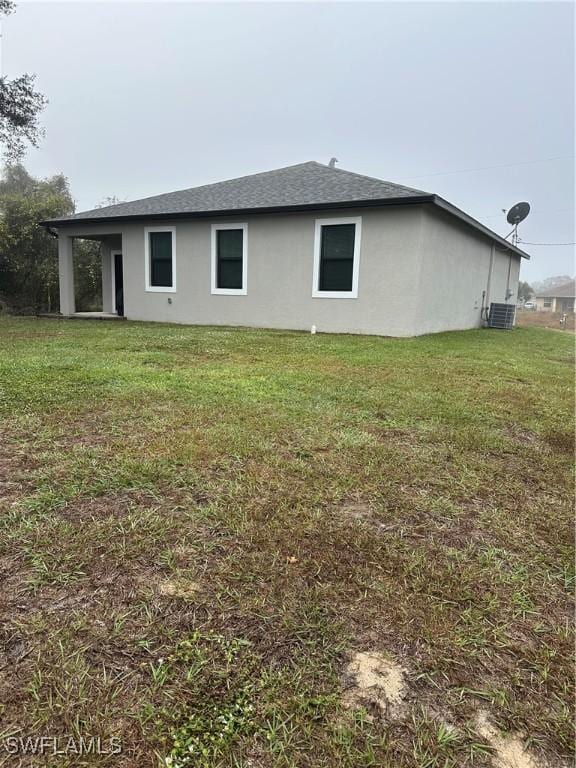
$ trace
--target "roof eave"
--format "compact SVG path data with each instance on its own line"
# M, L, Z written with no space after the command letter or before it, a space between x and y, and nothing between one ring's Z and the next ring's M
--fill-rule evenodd
M551 293L545 292L547 293L539 293L534 295L534 298L543 298L543 299L547 298L564 299L564 298L571 299L576 299L576 292L571 294L565 294Z
M437 195L433 195L433 204L453 215L482 233L490 239L496 242L507 250L509 250L523 258L530 260L530 255L508 241L463 211L441 197Z
M289 206L276 206L252 208L164 213L156 213L78 218L52 219L39 222L39 225L47 227L62 226L72 226L80 224L93 224L129 221L189 219L207 218L225 216L237 216L280 213L294 213L318 210L327 210L343 208L374 207L380 207L386 205L398 205L432 203L435 195L420 195L416 196L350 201L305 204Z
M525 259L530 259L530 255L520 249L463 211L439 196L432 194L404 197L363 200L305 204L286 206L275 206L251 208L163 213L153 213L79 218L51 219L39 222L39 225L46 227L71 227L81 225L92 225L151 220L159 221L252 215L288 213L342 209L391 206L397 205L433 204L460 219L503 247Z

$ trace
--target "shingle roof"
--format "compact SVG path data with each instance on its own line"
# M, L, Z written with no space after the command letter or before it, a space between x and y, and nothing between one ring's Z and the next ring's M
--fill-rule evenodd
M266 172L123 203L74 214L56 221L92 220L138 216L210 213L224 211L293 207L376 200L384 200L428 196L426 192L321 164L311 161Z
M535 297L551 297L572 298L576 297L576 280L571 280L571 281L547 290L537 293Z
M526 253L438 195L311 161L296 165L216 183L81 212L67 217L40 222L42 226L53 227L83 223L98 223L137 219L161 219L203 217L213 215L284 212L411 203L430 203L464 222L506 249L526 258L531 258Z

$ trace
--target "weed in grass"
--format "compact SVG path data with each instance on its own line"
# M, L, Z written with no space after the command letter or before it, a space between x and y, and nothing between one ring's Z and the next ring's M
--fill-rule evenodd
M175 712L172 716L171 732L172 744L165 761L167 768L186 768L193 765L209 768L226 755L230 746L253 727L255 682L251 681L247 671L254 666L252 661L244 668L246 661L241 657L249 652L249 644L239 639L230 640L221 635L196 631L190 638L178 644L175 653L167 660L166 671L170 667L178 670L183 677L188 690L182 692L182 696L190 695L190 700L184 709ZM167 673L159 677L157 667L155 681L163 686L168 677Z

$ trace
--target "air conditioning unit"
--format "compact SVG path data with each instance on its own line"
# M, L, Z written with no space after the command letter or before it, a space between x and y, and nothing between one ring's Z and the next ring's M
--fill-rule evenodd
M512 329L514 325L515 313L515 304L496 303L492 302L490 306L488 321L488 327L500 329Z

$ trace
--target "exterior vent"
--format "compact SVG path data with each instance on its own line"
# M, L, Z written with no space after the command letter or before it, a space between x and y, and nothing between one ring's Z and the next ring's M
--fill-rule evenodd
M496 303L492 302L490 305L488 324L489 328L506 329L511 330L514 326L515 312L515 304Z

